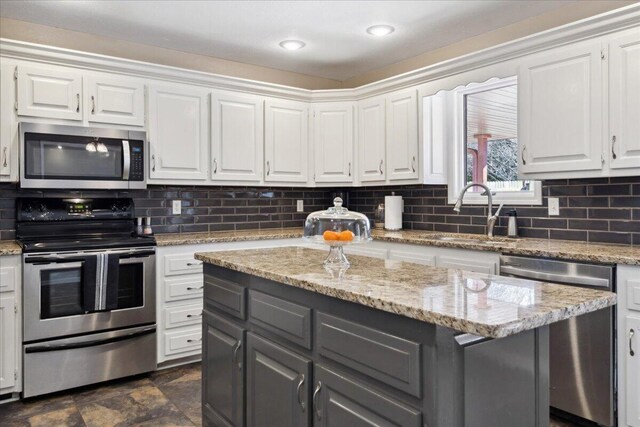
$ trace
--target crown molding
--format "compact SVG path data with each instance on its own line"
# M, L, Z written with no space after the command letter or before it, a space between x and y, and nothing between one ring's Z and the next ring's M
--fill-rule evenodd
M632 5L475 52L375 82L355 88L326 90L311 90L228 76L133 60L8 39L0 39L0 57L33 61L46 64L66 66L82 69L120 74L153 79L256 94L308 102L353 101L418 85L514 59L548 49L634 27L640 28L640 2Z

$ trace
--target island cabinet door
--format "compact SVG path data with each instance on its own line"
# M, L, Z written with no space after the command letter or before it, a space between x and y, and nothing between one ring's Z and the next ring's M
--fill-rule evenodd
M311 380L311 361L279 346L267 341L252 333L247 333L247 340L247 425L251 427L263 426L296 427L311 426L311 420L309 408L310 393L309 386Z
M244 425L244 340L245 330L220 317L205 311L204 315L203 332L204 341L203 348L203 391L202 395L203 415L206 420L205 425L222 426L233 426L240 427Z
M640 317L634 316L635 317L628 316L626 319L626 334L627 342L624 346L626 356L626 368L627 372L626 379L626 390L627 394L626 403L626 425L634 427L640 427Z
M371 427L375 426L384 427L420 427L422 420L422 414L417 410L394 400L375 391L370 387L352 380L343 375L320 364L316 364L314 373L313 410L314 426L331 427Z

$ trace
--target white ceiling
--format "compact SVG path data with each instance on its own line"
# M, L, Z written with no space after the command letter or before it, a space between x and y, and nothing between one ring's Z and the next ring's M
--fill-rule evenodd
M514 85L471 94L466 96L466 114L467 142L476 142L475 134L489 134L491 140L517 138L517 85Z
M62 1L0 0L0 16L118 39L312 75L342 80L505 26L577 1L516 0L382 1L132 1L114 0ZM378 38L367 35L365 28L380 23L393 25L397 30L389 36ZM279 47L278 43L286 39L299 39L308 44L303 50L290 52Z

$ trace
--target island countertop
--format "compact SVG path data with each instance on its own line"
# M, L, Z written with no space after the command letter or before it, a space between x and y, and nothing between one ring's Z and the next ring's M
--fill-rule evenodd
M616 303L616 295L609 292L459 270L434 267L411 263L350 255L351 266L341 277L326 271L321 264L328 253L321 250L299 247L277 248L196 253L196 258L210 264L377 309L463 332L490 338L501 338L611 306Z

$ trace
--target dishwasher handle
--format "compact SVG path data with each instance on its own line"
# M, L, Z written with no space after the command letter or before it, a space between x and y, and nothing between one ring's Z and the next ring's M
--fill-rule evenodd
M562 284L579 285L588 287L603 288L610 289L610 282L608 279L583 276L560 274L556 274L530 270L503 264L500 268L500 274L505 274L512 275L528 279L532 279L551 282L557 282Z

